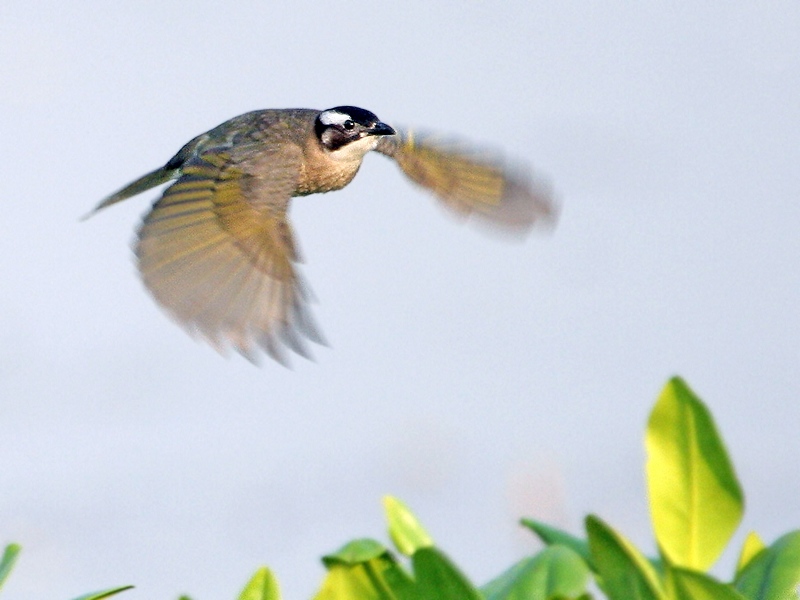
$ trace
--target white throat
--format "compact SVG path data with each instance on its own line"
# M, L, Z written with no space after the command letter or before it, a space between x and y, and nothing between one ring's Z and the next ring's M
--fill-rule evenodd
M377 136L368 135L358 140L349 143L335 150L329 152L329 156L335 160L349 162L360 162L367 153L375 148L379 140Z

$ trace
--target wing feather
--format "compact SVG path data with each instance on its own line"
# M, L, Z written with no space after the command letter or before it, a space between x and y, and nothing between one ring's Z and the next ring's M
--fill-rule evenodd
M288 204L294 190L299 172L300 151L283 151L280 156L245 146L230 148L211 148L190 157L181 168L181 175L154 205L139 229L136 251L143 280L156 299L173 317L190 331L201 335L220 350L230 346L251 360L256 360L259 347L281 362L286 362L285 347L303 356L310 356L301 337L321 342L305 305L306 296L294 264L299 259L287 215Z
M487 223L514 232L527 233L534 225L554 222L557 216L558 208L549 185L543 181L533 179L527 170L506 160L500 155L454 140L448 140L432 134L401 130L396 135L382 137L375 150L394 159L407 177L431 192L452 212L465 217L475 215Z

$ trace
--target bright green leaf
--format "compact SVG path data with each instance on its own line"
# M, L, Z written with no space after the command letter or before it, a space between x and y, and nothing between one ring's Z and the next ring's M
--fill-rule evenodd
M756 555L749 562L736 577L735 586L742 594L751 600L785 600L798 597L796 591L800 581L800 530L784 535L767 548Z
M396 562L388 552L383 553L360 562L349 560L345 561L333 560L326 561L328 572L320 590L313 600L416 600L413 591L414 584L410 577Z
M674 600L747 600L731 586L720 582L703 573L679 568L670 569L670 574L672 578L674 595Z
M721 438L708 410L680 378L673 378L665 387L650 416L646 435L648 487L652 520L659 546L672 564L697 570L706 570L717 559L740 522L743 511L743 494Z
M585 593L589 575L589 569L582 557L568 547L557 544L547 548L535 556L524 559L480 589L486 600L546 600L553 597L574 598Z
M434 547L429 547L418 550L412 557L414 576L417 584L415 588L416 594L415 598L419 600L482 600L482 595L442 552Z
M415 600L413 593L414 584L410 577L385 547L376 541L368 539L360 539L348 543L335 553L323 557L323 562L328 570L327 576L314 600Z
M133 588L135 586L129 585L128 586L124 586L110 589L102 591L95 592L83 595L73 600L101 600Z
M0 559L0 588L1 588L13 567L19 555L21 548L18 544L8 544L6 547L2 556Z
M403 554L411 557L418 549L433 546L434 542L431 537L406 505L394 497L386 496L384 500L384 506L389 527L389 534L398 550Z
M736 573L739 574L759 552L766 548L766 546L761 538L755 532L751 531L747 536L743 544L737 564Z
M320 590L313 600L395 600L390 590L379 577L370 577L369 567L361 565L353 567L342 565L336 565L330 568Z
M602 580L603 589L611 600L663 600L664 596L654 567L629 541L597 517L591 515L586 518L586 525L592 558L598 573Z
M340 563L351 565L365 562L380 556L387 554L388 551L385 546L374 540L365 538L352 541L346 544L336 552L323 557L322 560L326 567L330 568L331 565Z
M520 523L530 529L547 545L559 544L569 548L581 556L590 568L594 569L588 542L561 530L537 521L525 518L520 520Z
M246 585L240 595L238 600L281 600L281 596L277 580L271 571L266 567L261 567Z

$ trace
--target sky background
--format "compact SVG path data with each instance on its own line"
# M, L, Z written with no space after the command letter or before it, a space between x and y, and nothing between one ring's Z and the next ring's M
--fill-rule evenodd
M594 512L652 551L643 475L643 429L652 404L668 377L679 372L709 405L726 441L747 496L746 518L735 540L754 528L768 541L800 524L800 36L800 4L791 1L710 3L458 2L240 2L225 10L219 2L72 2L4 0L0 5L0 435L0 542L21 542L24 552L4 591L10 599L70 598L103 587L134 583L126 598L233 598L259 564L273 567L288 598L310 598L324 575L318 557L355 537L386 538L380 499L395 494L412 507L443 549L480 585L538 546L516 523L522 515L544 519L579 534L584 514ZM312 309L331 346L315 349L316 362L296 359L292 371L266 360L259 369L237 355L227 359L188 336L157 308L137 278L130 247L135 227L157 193L147 194L78 222L104 196L169 159L188 139L238 114L257 108L328 107L343 104L364 106L391 124L422 126L502 148L551 180L564 206L557 229L519 243L456 224L382 156L369 156L354 183L338 193L295 200L292 216L317 304ZM729 575L730 553L717 571Z

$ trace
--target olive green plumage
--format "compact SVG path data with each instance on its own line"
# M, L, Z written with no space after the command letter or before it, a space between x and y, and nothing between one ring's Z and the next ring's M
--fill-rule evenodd
M221 350L229 345L253 361L261 348L278 361L285 362L285 347L307 358L309 354L303 340L324 343L307 309L307 294L295 266L299 259L287 213L291 197L341 189L355 177L365 154L373 149L394 159L409 179L429 190L456 214L476 216L505 230L525 233L536 223L554 220L556 208L548 187L534 182L520 167L512 167L500 157L433 136L395 130L364 109L346 106L322 111L306 109L261 110L240 115L191 140L166 164L140 178L103 200L95 211L175 179L142 221L135 250L142 279L155 298L177 321Z

